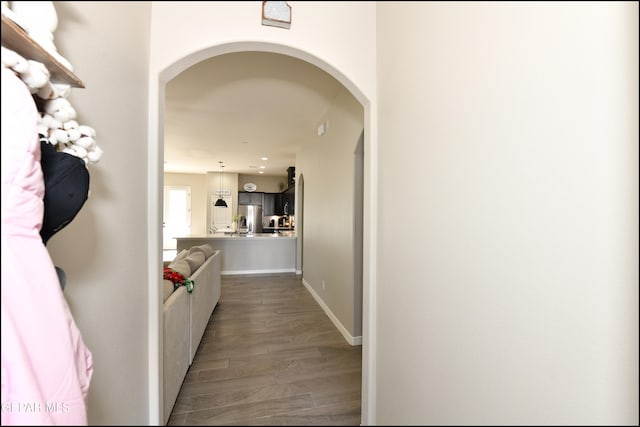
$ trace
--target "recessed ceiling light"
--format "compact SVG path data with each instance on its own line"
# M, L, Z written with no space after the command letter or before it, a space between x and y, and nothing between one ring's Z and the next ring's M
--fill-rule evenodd
M260 169L264 169L267 167L263 165L262 166L261 164Z
M261 157L261 160L264 161L265 161L269 159L266 157Z
M259 171L259 174L264 174L264 171Z

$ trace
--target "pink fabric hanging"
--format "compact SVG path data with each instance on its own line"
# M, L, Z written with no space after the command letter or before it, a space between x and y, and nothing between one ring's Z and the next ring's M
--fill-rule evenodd
M1 373L2 425L87 425L87 397L93 369L91 352L86 348L62 292L53 263L39 233L42 224L44 184L40 161L40 144L36 126L37 112L33 98L24 83L10 70L2 66L2 169L1 296Z

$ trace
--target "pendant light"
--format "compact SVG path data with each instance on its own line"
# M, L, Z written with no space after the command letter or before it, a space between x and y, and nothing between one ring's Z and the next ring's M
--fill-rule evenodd
M227 203L225 201L222 197L222 170L223 166L222 165L222 161L219 161L220 169L220 174L219 172L220 178L219 197L216 201L214 206L219 207L228 207Z

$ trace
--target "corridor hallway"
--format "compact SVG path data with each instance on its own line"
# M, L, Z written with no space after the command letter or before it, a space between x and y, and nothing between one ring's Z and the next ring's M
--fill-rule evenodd
M214 311L181 389L167 425L360 425L361 400L361 346L350 346L301 282L301 276L293 274L282 275L222 276L221 298Z

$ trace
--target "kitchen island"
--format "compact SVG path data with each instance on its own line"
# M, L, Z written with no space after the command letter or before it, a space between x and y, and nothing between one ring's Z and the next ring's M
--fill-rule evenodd
M297 239L294 232L282 232L280 233L258 233L254 234L222 233L176 237L178 252L196 246L204 244L210 244L214 250L221 250L222 260L221 275L257 274L296 272L296 245Z

